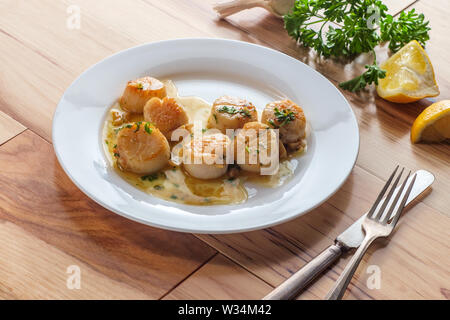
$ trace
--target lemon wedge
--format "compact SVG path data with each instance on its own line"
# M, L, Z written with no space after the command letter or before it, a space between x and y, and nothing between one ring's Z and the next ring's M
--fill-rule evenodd
M450 139L450 100L444 100L433 104L426 108L416 119L411 130L411 142L416 143L421 141L430 142L441 142Z
M386 71L386 78L380 79L377 88L377 92L379 96L386 100L398 103L407 103L417 101L426 97L433 97L439 95L439 89L435 79L433 67L429 58L425 51L417 41L413 40L406 45L386 61L379 66Z

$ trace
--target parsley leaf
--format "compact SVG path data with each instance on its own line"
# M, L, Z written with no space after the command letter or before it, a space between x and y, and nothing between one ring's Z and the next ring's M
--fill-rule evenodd
M361 75L353 79L339 84L340 88L353 92L357 92L369 85L373 83L378 85L378 80L386 77L386 71L381 69L377 64L375 59L374 64L364 66L367 70Z
M428 26L430 21L425 21L425 18L423 14L417 14L413 8L410 12L401 12L400 16L395 20L390 14L383 21L380 27L381 31L381 39L384 41L389 41L389 49L394 52L396 52L402 47L411 41L416 40L424 47L426 42L430 39L429 32L432 29Z

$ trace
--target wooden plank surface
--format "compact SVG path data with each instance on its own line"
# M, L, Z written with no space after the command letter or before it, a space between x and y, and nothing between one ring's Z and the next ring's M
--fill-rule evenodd
M3 221L0 225L0 237L2 244L2 250L0 250L0 297L5 299L83 299L87 298L98 299L119 299L123 298L146 299L152 298L152 295L147 295L142 291L113 279L98 271L90 265L52 246L20 228L15 224ZM70 266L76 266L80 268L81 289L77 290L68 288L67 281L69 275L67 271Z
M199 237L234 261L240 264L275 287L331 244L337 235L343 231L364 212L368 210L383 182L374 176L357 167L341 190L323 206L293 221L265 230L233 235L199 235ZM377 242L369 251L352 281L352 285L345 298L364 298L385 299L390 296L399 299L419 299L425 297L439 299L445 298L442 292L450 287L450 257L443 255L450 250L450 219L424 204L420 203L408 211L402 218L399 228L387 246L387 242ZM323 298L348 260L344 259L318 282L308 289L308 295ZM378 265L382 272L383 281L381 290L369 290L366 285L367 277L365 271L369 265ZM415 279L410 281L404 279Z
M194 274L168 294L164 299L170 300L181 299L193 300L200 299L208 300L215 299L243 299L247 300L254 299L261 299L273 289L271 286L256 277L250 274L244 269L224 256L219 254L201 268Z
M70 181L58 164L51 145L30 131L26 131L0 147L0 221L16 225L33 236L49 244L41 249L40 254L45 255L46 248L53 247L101 274L119 283L124 283L125 288L132 288L152 298L159 298L195 270L213 255L215 251L191 235L155 229L124 219L104 209L88 198ZM56 262L49 260L34 261L40 268L54 269L47 265ZM25 245L24 242L11 241L12 245ZM84 293L86 298L95 298L88 291ZM124 291L123 298L134 298L134 296L126 296ZM59 263L63 264L64 260L62 255ZM28 251L25 246L20 249Z
M26 128L18 122L13 119L7 115L0 111L0 145L4 143L10 139L14 137L25 130Z
M235 235L195 236L153 229L124 219L98 206L75 187L58 165L51 147L51 123L54 110L63 92L77 76L92 64L113 53L145 42L186 37L222 37L241 40L272 47L303 61L326 76L335 84L359 74L370 56L363 56L347 65L331 60L318 59L314 52L303 49L287 36L281 21L260 8L249 10L219 21L211 6L216 0L129 0L73 0L2 0L0 4L0 59L3 63L0 78L0 218L0 238L4 244L0 252L0 298L14 299L41 298L210 299L259 299L329 245L337 235L369 208L392 167L399 162L411 169L425 168L436 174L436 183L422 202L408 211L391 242L378 241L365 257L345 297L351 299L450 298L450 258L448 254L450 239L450 206L448 194L450 187L450 148L449 144L413 145L409 142L410 126L417 115L436 98L402 106L383 101L370 91L360 95L344 93L355 111L360 128L361 148L357 166L342 189L326 203L312 212L291 222L270 229ZM450 41L447 35L447 16L450 11L447 0L385 0L393 15L408 7L416 8L431 20L432 31L427 50L435 67L442 100L450 98ZM309 288L299 299L321 299L338 276L349 257L345 257ZM66 284L68 264L81 266L83 281L82 290L68 290ZM81 10L81 28L73 30L66 28L67 7L77 4ZM378 290L367 289L367 268L374 265L381 269L382 287ZM379 60L387 59L389 53L385 48L378 48Z

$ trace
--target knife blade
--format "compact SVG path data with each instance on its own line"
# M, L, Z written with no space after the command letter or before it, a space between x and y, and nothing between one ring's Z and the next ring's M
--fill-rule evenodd
M343 232L335 239L335 243L326 249L279 286L262 299L265 300L286 300L294 297L319 274L339 258L344 252L354 248L358 248L364 238L364 233L362 229L362 223L367 213L366 213ZM418 170L415 174L417 175L416 180L406 203L405 207L418 197L423 192L434 182L435 178L432 173L425 170ZM400 187L395 190L393 198L391 199L395 199L395 195L398 191ZM380 207L384 200L379 203Z

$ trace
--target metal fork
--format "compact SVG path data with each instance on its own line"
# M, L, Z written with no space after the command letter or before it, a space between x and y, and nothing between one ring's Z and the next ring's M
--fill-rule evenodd
M325 299L330 300L334 300L341 299L344 294L349 283L367 249L374 240L381 237L388 237L392 232L396 225L416 179L416 174L414 175L405 192L404 190L411 172L411 170L402 184L399 190L393 199L394 192L401 177L404 171L403 168L391 187L385 201L381 201L395 176L398 170L399 166L397 166L386 183L372 207L363 222L362 227L365 232L365 236L364 240L354 255L349 262L331 290L330 290ZM392 214L392 219L389 220Z

